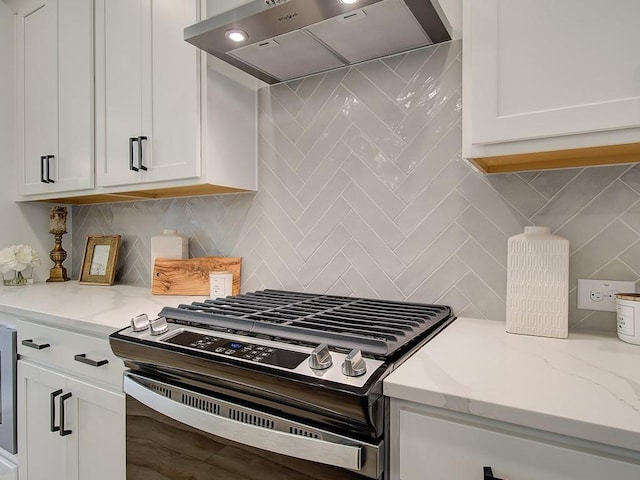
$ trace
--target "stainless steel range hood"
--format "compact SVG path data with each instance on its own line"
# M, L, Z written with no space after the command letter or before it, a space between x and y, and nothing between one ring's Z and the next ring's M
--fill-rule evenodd
M229 11L185 28L185 40L230 64L267 83L272 84L432 44L450 40L451 37L430 0L357 0L353 3L346 3L341 0L253 0ZM229 38L232 32L246 36L246 40L234 41Z

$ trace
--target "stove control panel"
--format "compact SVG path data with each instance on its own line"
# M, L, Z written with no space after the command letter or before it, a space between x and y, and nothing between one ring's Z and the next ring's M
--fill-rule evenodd
M133 332L138 332L145 331L149 326L149 319L147 314L140 314L135 317L131 318L131 328Z
M357 349L354 349L346 356L344 361L342 364L342 370L343 374L349 377L358 377L364 375L366 372L366 364L364 359L363 359L361 351Z
M159 317L155 319L150 321L149 322L149 328L150 334L155 336L160 335L167 332L169 328L165 317Z
M184 346L212 352L219 354L250 361L272 365L288 369L294 369L307 359L308 355L298 352L238 341L228 339L189 331L184 331L163 341L166 343Z
M333 361L327 344L321 344L316 347L311 353L309 357L309 367L313 370L325 370L333 365Z
M153 320L143 314L131 319L131 325L114 334L132 341L155 345L160 348L176 348L187 354L198 352L222 359L228 357L240 362L246 362L247 366L260 364L264 368L286 371L324 381L357 387L362 387L379 368L386 368L382 359L364 358L359 350L348 352L330 349L329 345L321 344L314 347L300 345L279 339L275 340L256 337L238 332L222 331L181 325L167 320L162 316Z

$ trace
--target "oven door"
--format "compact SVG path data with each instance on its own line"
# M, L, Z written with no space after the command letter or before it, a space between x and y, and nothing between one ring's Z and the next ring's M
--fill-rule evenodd
M126 430L127 480L140 480L152 478L178 479L189 478L198 479L239 480L260 478L338 480L382 479L384 452L383 443L373 444L345 437L233 403L128 372L124 379L124 390L127 396L126 412L127 418Z

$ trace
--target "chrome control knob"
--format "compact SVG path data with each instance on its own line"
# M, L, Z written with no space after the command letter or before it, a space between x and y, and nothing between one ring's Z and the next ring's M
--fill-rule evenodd
M135 317L131 318L130 323L131 321L131 328L133 332L140 332L146 330L149 326L149 319L147 314L140 314Z
M333 364L332 358L328 348L327 344L319 344L311 353L309 359L309 367L314 370L324 370L332 366Z
M347 376L352 377L357 377L366 374L366 364L359 349L354 349L345 357L345 361L342 365L342 373Z
M165 317L159 317L154 320L151 320L149 323L150 334L156 336L154 335L159 335L164 333L168 331L168 324Z

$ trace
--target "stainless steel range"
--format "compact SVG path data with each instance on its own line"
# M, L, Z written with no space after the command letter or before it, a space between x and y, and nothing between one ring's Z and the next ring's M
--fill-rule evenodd
M276 478L337 479L384 478L386 459L384 443L388 428L388 405L382 394L382 379L453 320L451 308L444 306L271 290L266 290L232 297L164 308L156 319L141 315L131 320L131 326L110 335L112 351L123 360L130 370L125 374L124 389L127 396L127 478L206 478L229 479Z

